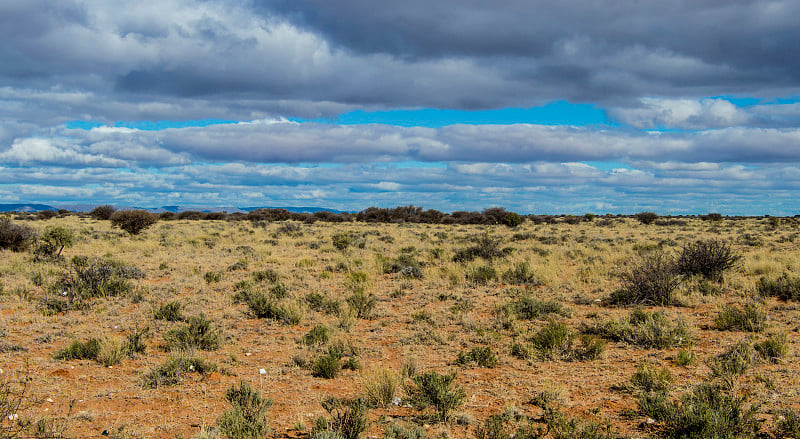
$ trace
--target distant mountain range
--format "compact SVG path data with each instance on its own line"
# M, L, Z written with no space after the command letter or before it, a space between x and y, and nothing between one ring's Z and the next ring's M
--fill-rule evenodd
M334 209L315 207L299 207L295 206L283 207L231 207L209 208L198 208L184 207L175 205L173 206L163 206L156 208L121 206L114 206L118 209L141 209L153 212L177 212L189 211L212 212L226 212L230 213L239 212L248 212L259 209L285 209L291 212L302 213L312 213L320 211L326 211L334 213L343 213L343 211ZM89 204L61 205L55 206L33 203L10 203L8 204L0 204L0 212L36 212L46 210L50 210L55 211L59 209L64 209L76 212L89 212L97 205Z

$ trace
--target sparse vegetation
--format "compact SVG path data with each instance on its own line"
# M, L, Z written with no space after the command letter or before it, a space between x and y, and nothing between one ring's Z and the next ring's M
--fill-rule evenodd
M158 217L155 215L143 210L123 210L114 212L110 217L111 222L114 227L117 227L127 232L131 235L137 235L154 224L158 221Z
M440 374L434 371L418 375L412 377L413 384L407 387L406 392L412 405L419 410L432 406L436 411L437 415L436 419L440 422L444 422L449 418L453 411L459 408L462 404L466 394L462 387L455 383L456 373Z
M728 243L718 240L701 240L694 243L685 245L675 262L677 272L687 275L696 275L713 280L720 280L724 272L732 268L741 258L740 254L735 253Z
M612 294L609 300L611 304L626 305L671 305L675 303L675 292L680 283L680 276L675 272L673 260L661 251L653 251L632 261L631 265L620 273L621 287Z
M31 227L23 224L18 224L9 219L4 217L0 217L0 249L7 249L16 252L26 251L35 241L37 237L35 230Z
M240 381L238 386L232 386L225 392L225 398L232 407L223 413L218 422L221 431L228 439L257 439L265 437L270 430L267 412L273 401L264 398L245 381Z

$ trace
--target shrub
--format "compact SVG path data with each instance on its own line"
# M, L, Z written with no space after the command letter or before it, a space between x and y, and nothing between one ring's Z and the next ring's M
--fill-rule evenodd
M38 244L34 251L35 256L37 260L42 260L59 259L64 248L70 247L74 244L75 238L72 231L63 227L57 226L48 229L43 235L39 237Z
M552 360L565 359L569 359L572 355L574 342L577 336L566 324L559 322L551 321L549 324L537 331L531 339L531 346L538 352L541 357Z
M502 278L503 282L514 285L539 285L539 283L530 269L530 266L528 262L524 262L517 264L512 268L503 273Z
M722 278L723 273L733 267L742 257L735 253L727 243L719 240L710 240L706 241L698 241L692 244L685 244L675 263L676 269L680 274L691 275L699 275L707 279L718 280Z
M464 365L474 363L481 367L492 368L498 365L498 359L497 357L490 347L476 347L467 352L462 351L457 355L456 363Z
M342 439L358 439L361 433L366 430L367 426L367 417L366 419L367 405L363 399L342 399L330 397L323 400L321 404L331 417L329 422L326 422L328 429L338 433Z
M27 250L35 241L37 236L35 230L29 226L21 224L17 224L7 218L0 218L0 249L8 249L15 252L19 252Z
M271 269L265 269L267 270L256 271L252 273L252 276L255 281L259 282L268 281L266 282L274 283L278 281L279 277L278 273Z
M485 285L492 281L497 279L497 272L495 268L488 265L472 268L466 275L466 279L476 285Z
M118 338L106 338L101 341L99 350L96 356L96 361L105 366L112 366L120 363L122 359L128 356L129 351L125 342Z
M757 418L760 409L755 405L745 406L745 399L725 393L720 386L705 383L697 386L689 393L682 396L679 401L669 401L666 392L646 393L639 398L639 411L663 424L663 436L673 438L722 439L743 439L756 437L761 422Z
M269 421L267 417L267 412L273 401L264 398L246 382L240 381L239 385L230 387L226 392L225 398L232 407L224 412L218 422L221 432L231 439L259 439L265 437L269 431Z
M353 237L348 233L339 233L332 235L331 240L332 240L332 244L336 249L340 250L344 250L348 247L353 243Z
M647 365L640 365L635 373L631 378L631 383L637 390L645 392L662 391L668 391L673 379L671 372L667 368L657 369Z
M361 382L364 393L364 399L371 407L384 407L392 404L398 387L399 381L397 374L390 370L386 369L375 369L363 374Z
M207 284L216 283L220 282L222 280L223 274L222 272L216 271L209 271L211 272L206 272L204 275L204 279Z
M96 360L100 347L100 340L93 338L83 342L76 340L72 342L69 346L58 351L54 354L54 359L61 360L84 359Z
M331 379L336 377L341 369L341 361L340 363L341 356L335 352L330 352L325 355L319 357L312 363L311 367L312 375L316 377Z
M114 212L110 218L113 227L117 227L127 232L132 235L137 235L142 231L150 227L158 221L158 216L150 213L144 210L123 210Z
M383 439L426 439L425 430L418 427L409 428L397 423L391 423L386 429L384 433Z
M89 214L92 218L99 220L109 220L114 213L116 212L116 208L110 205L103 205L101 206L97 206L90 211Z
M357 291L350 296L346 298L346 302L350 308L356 315L359 318L368 318L370 315L377 301L373 294L368 295L361 291Z
M664 314L656 311L649 313L640 309L634 309L629 316L621 319L608 321L591 328L587 328L586 331L612 340L625 342L639 347L651 349L666 349L671 347L688 345L692 343L694 338L684 321L670 322Z
M63 275L60 279L49 287L50 297L45 297L42 303L45 313L50 314L71 309L82 309L88 306L88 300L94 298L116 296L131 292L134 286L127 279L141 278L145 274L140 270L109 259L93 259L83 256L74 256L71 261L72 271Z
M184 318L181 312L182 304L178 301L172 301L168 303L163 305L154 311L154 315L153 315L156 320L176 321L180 321L184 319Z
M129 336L126 341L118 338L108 337L101 339L92 338L84 342L76 340L71 343L68 347L58 350L54 355L54 359L62 360L83 359L94 360L105 366L110 366L118 364L122 359L144 350L143 339L133 339ZM145 331L143 336L147 336Z
M477 241L475 245L457 251L453 258L453 262L469 262L479 257L490 261L497 258L504 258L513 250L509 248L501 249L499 247L502 242L501 238L494 238L487 235L482 235Z
M560 302L554 300L545 302L537 299L529 294L526 294L510 304L511 308L518 318L530 320L537 319L554 314L567 317L568 313Z
M743 374L752 366L760 360L760 354L755 349L750 341L746 340L741 340L722 353L713 358L710 365L713 376L728 379L733 376Z
M216 371L217 367L214 363L208 362L198 357L185 354L179 354L171 358L160 365L151 369L141 377L141 384L147 388L157 388L163 386L176 385L183 381L183 376L188 373L196 373L207 374Z
M303 338L303 344L308 346L317 345L323 345L329 342L330 336L330 330L327 326L323 325L317 325L309 331Z
M775 333L777 334L772 334L764 341L754 344L754 348L765 360L774 362L784 357L788 352L788 347L786 334L782 333Z
M285 304L280 304L272 298L261 292L252 292L245 295L244 300L250 310L252 315L257 318L265 318L279 321L288 324L297 324L302 320L303 314L303 309L298 306L293 306Z
M684 367L695 364L696 362L696 357L694 353L686 350L680 350L676 355L674 361L676 365Z
M215 350L219 348L221 340L221 331L213 325L210 320L202 316L194 316L189 318L187 326L179 329L170 330L164 337L167 344L167 349L171 351L196 349L205 350Z
M779 420L776 427L776 432L780 434L780 437L796 439L800 438L800 417L792 408L788 408L781 411L780 414Z
M660 251L654 251L636 259L628 269L620 273L622 284L620 289L612 293L609 302L613 304L626 305L670 305L675 302L674 293L680 283L680 277L674 270L673 260Z
M455 372L443 375L433 371L424 374L418 375L412 377L413 385L409 386L406 390L412 405L419 410L433 406L437 413L437 420L443 422L447 420L452 412L460 407L467 395L462 388L454 383L456 376Z
M777 297L781 300L786 301L800 301L800 277L790 277L788 273L784 273L776 279L768 279L765 277L760 278L757 284L757 290L762 296L769 297Z
M639 222L643 224L648 225L652 223L659 218L658 214L651 212L645 211L647 212L641 212L634 215L634 216Z
M722 308L714 321L717 329L725 331L733 331L760 332L765 328L767 317L767 313L756 303L752 302L746 304L743 308L727 305Z

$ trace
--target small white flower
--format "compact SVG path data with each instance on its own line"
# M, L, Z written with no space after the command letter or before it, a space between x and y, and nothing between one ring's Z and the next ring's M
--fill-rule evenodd
M402 401L402 399L398 397L394 397L396 398L393 398L392 403L397 406L401 405Z
M10 421L13 421L18 419L18 414L15 413L13 414L8 415L7 419Z
M188 370L193 372L195 369L194 365L189 365Z
M259 374L262 375L266 374L266 370L264 368L260 368L262 369L259 369Z
M63 296L67 296L68 292L66 291L64 291L60 294Z

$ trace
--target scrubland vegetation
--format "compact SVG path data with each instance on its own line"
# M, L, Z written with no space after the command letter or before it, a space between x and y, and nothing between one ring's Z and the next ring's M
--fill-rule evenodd
M797 351L800 303L800 222L794 218L725 218L718 214L668 219L647 211L633 216L522 216L499 209L448 214L416 208L368 209L358 214L297 214L273 209L232 215L191 212L156 215L101 206L84 216L66 212L11 215L0 220L0 437L362 438L705 438L800 437Z

